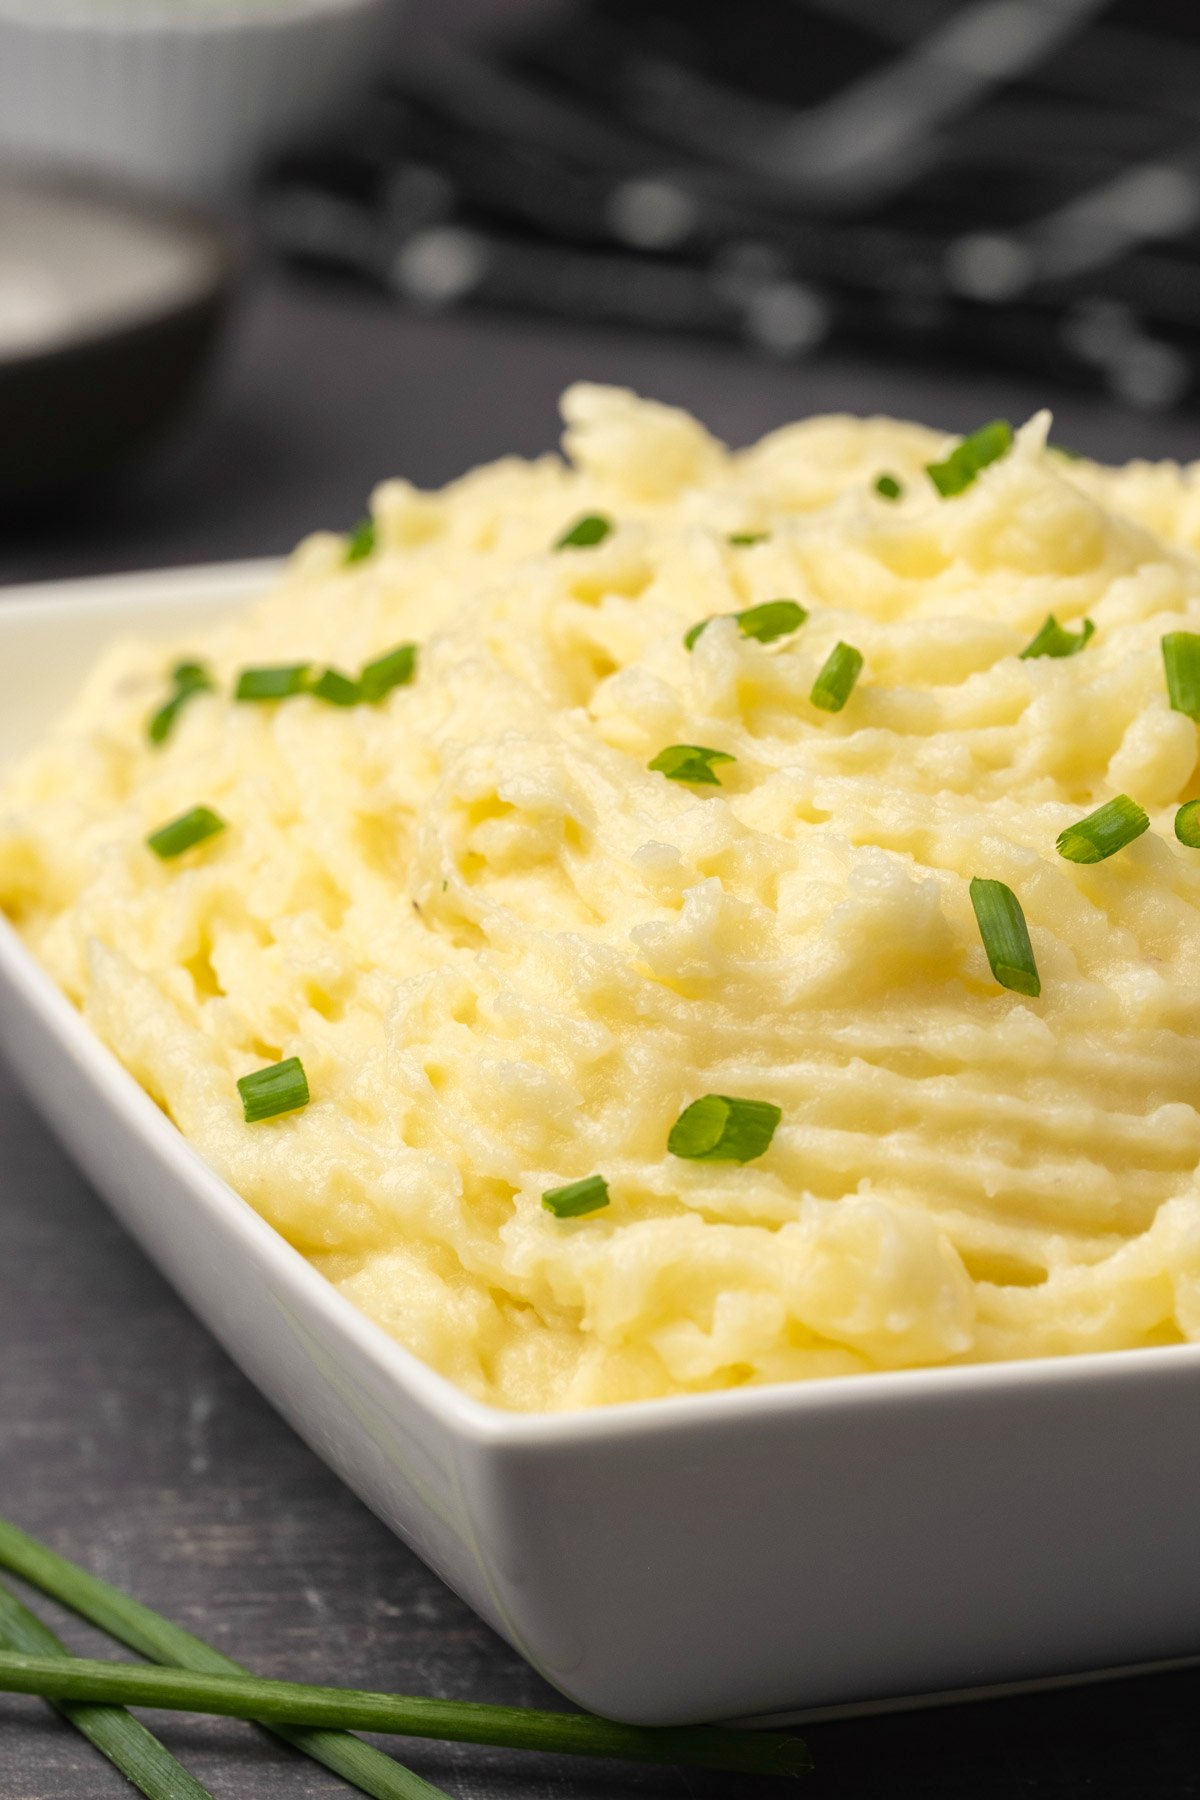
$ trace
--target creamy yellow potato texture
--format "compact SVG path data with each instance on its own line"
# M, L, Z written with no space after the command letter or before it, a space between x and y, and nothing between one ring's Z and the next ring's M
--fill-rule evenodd
M1196 723L1168 703L1161 638L1200 627L1200 473L1167 465L1107 470L1048 449L1043 415L959 493L943 497L925 470L957 440L889 419L813 418L732 454L681 411L585 385L565 396L566 460L499 461L431 495L391 481L374 494L375 550L355 562L331 534L301 544L273 592L207 637L114 647L55 733L8 778L0 802L0 902L90 1023L216 1169L363 1312L470 1394L512 1409L556 1409L856 1372L1170 1343L1200 1338L1200 856L1174 837L1175 808L1198 792ZM241 668L302 662L348 672L407 640L419 644L415 678L375 704L338 707L308 694L256 705L231 697ZM766 1153L741 1165L672 1156L666 1138L683 1107L708 1093L773 1102L783 1115ZM969 897L974 875L1004 882L1021 901L1041 979L1038 999L994 980ZM1151 829L1103 862L1083 867L1056 853L1059 832L1118 793L1147 809ZM312 1095L305 1111L246 1125L236 1079L290 1055L302 1058ZM147 849L147 833L199 803L227 820L224 833L167 862ZM202 661L216 687L189 698L161 747L146 732L180 659ZM815 676L839 640L862 652L863 672L840 712L811 703ZM595 1173L608 1180L609 1205L574 1220L552 1216L542 1192ZM647 764L676 743L727 752L708 785L672 779ZM763 643L728 616L783 596L807 610L801 626ZM1077 655L1020 657L1048 616L1095 634ZM583 515L612 521L601 542L554 547Z

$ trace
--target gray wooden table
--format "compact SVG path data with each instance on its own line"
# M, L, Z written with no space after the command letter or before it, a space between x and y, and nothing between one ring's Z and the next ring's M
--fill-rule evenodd
M527 1704L555 1703L539 1679L338 1483L256 1394L116 1226L7 1079L0 1073L0 1510L264 1673ZM573 377L620 381L696 407L720 433L738 442L811 409L888 410L966 428L1000 412L1022 417L1048 396L1019 383L881 368L834 357L787 369L722 351L502 321L400 318L364 297L261 278L251 286L203 413L137 475L87 509L0 523L0 582L277 552L314 524L342 527L359 515L371 483L389 472L435 483L490 454L546 449L556 434L554 395ZM1200 1673L1181 1673L998 1703L823 1726L809 1732L819 1771L803 1788L815 1800L1018 1800L1180 1800L1200 1795ZM411 1764L463 1800L623 1800L637 1796L707 1800L766 1800L767 1783L414 1744ZM163 1717L163 1734L220 1800L307 1800L350 1790L246 1726ZM100 1800L130 1791L37 1701L0 1696L0 1800ZM1077 399L1060 406L1060 437L1100 455L1200 454L1198 422L1140 418ZM77 1649L96 1646L95 1635L47 1609Z

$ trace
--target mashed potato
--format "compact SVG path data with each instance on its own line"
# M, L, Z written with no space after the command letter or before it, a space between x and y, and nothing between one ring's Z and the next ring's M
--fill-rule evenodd
M1196 723L1168 705L1160 639L1200 625L1200 473L1164 466L1109 471L1048 451L1042 415L959 495L941 498L923 468L955 440L891 420L810 419L731 455L688 416L619 391L579 386L565 400L567 462L503 460L431 495L392 481L375 493L376 549L352 564L332 535L303 543L274 593L200 642L115 647L64 721L0 792L0 903L100 1035L219 1172L359 1308L470 1394L512 1409L553 1409L880 1369L1166 1344L1200 1335L1200 854L1174 838L1174 808L1199 792ZM376 705L337 707L307 695L255 706L230 698L240 668L297 662L355 670L406 639L420 643L415 679ZM741 1165L669 1155L667 1133L685 1105L708 1092L767 1101L783 1115L766 1153ZM975 875L1006 882L1023 904L1041 980L1040 999L1006 991L992 976L968 895ZM1055 853L1062 828L1119 792L1148 809L1152 828L1104 863L1079 867ZM295 1054L313 1095L305 1111L247 1126L235 1080ZM197 803L216 809L228 830L172 862L150 854L146 834ZM203 660L217 688L190 696L161 748L145 729L180 658ZM811 705L814 677L839 639L862 651L864 672L840 713ZM785 595L808 611L801 627L764 644L725 616ZM727 752L708 786L670 779L646 765L675 743ZM542 1192L599 1172L610 1204L575 1220L551 1216ZM1048 615L1096 634L1077 656L1019 658ZM577 518L595 513L615 527L593 546L552 548ZM885 470L903 485L898 501L874 489ZM689 651L684 632L716 615Z

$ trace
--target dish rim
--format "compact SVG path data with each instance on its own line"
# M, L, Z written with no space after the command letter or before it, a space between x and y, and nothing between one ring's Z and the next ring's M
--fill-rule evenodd
M319 1313L326 1328L349 1340L377 1374L397 1382L408 1397L473 1446L506 1450L568 1450L601 1442L742 1426L840 1408L894 1407L1097 1382L1200 1377L1200 1342L967 1364L934 1365L679 1394L552 1412L517 1412L475 1398L422 1360L352 1303L207 1162L103 1041L24 943L12 921L0 911L0 979L66 1050L110 1112L154 1149L193 1197L251 1254L262 1258L266 1274ZM191 596L195 601L230 602L280 570L282 559L266 558L0 587L0 634L23 615L92 610L119 596L149 609Z

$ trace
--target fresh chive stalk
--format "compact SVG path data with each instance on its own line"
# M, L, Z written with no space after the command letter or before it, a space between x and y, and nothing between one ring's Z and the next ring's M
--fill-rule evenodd
M737 622L741 636L767 644L800 628L808 616L806 609L793 599L778 598L730 615ZM684 646L690 651L700 636L717 615L710 615L689 628L683 639Z
M810 694L810 702L824 711L837 712L843 709L857 681L863 666L863 656L855 647L840 641L834 648L819 672Z
M294 1056L239 1078L236 1084L243 1103L244 1119L248 1125L302 1109L309 1104L310 1094L306 1075L300 1059Z
M972 484L981 470L1004 456L1011 447L1013 440L1012 427L1006 420L997 419L982 427L959 443L944 460L926 465L926 471L940 495L947 498L959 494Z
M1033 659L1045 657L1064 658L1079 654L1096 632L1092 619L1084 618L1079 632L1073 632L1059 624L1053 614L1049 614L1043 624L1030 642L1020 653L1021 659Z
M351 531L347 536L344 560L349 565L368 558L376 548L377 535L374 519L368 516L363 518Z
M769 1146L782 1116L781 1109L774 1104L756 1100L709 1094L693 1102L682 1111L668 1135L667 1148L671 1154L686 1160L745 1163L762 1155Z
M310 664L295 664L243 669L239 675L235 688L234 699L240 702L273 702L304 693L308 685Z
M174 691L168 700L152 715L147 728L150 741L156 745L162 745L170 735L181 709L197 693L214 691L214 683L203 665L189 661L177 664L172 672Z
M895 501L901 498L903 493L903 486L895 476L889 473L882 473L875 482L874 487L877 494L890 501Z
M372 704L380 703L394 688L411 683L416 667L417 645L405 642L365 665L358 679L363 699Z
M1056 845L1059 854L1067 860L1081 864L1093 864L1105 860L1143 834L1149 828L1149 818L1145 811L1127 795L1120 795L1067 827L1057 836Z
M605 539L614 529L612 521L603 515L594 514L581 517L557 539L554 546L555 550L595 546Z
M187 1631L0 1518L0 1565L15 1573L141 1655L191 1672L246 1677L244 1667ZM423 1780L385 1753L340 1729L273 1724L268 1727L274 1734L377 1800L450 1800L443 1790Z
M1200 799L1194 799L1181 805L1176 814L1174 824L1175 835L1180 842L1187 846L1200 848Z
M120 1706L52 1698L49 1703L148 1800L214 1800L208 1789L202 1786L146 1727ZM40 1659L69 1659L69 1652L58 1637L5 1587L0 1584L0 1649Z
M261 1679L248 1674L196 1673L179 1668L0 1652L0 1690L71 1700L101 1701L244 1718L270 1724L336 1726L461 1742L661 1764L687 1764L744 1773L798 1775L812 1766L806 1745L797 1737L708 1726L689 1728L646 1728L625 1726L587 1715L549 1712Z
M993 976L1001 986L1030 997L1040 997L1041 985L1024 915L1019 901L1011 889L998 880L975 877L970 882L970 897Z
M226 822L209 807L199 804L148 835L146 841L149 848L162 860L170 860L227 829Z
M1170 707L1200 722L1200 634L1189 632L1179 631L1164 635L1161 642Z
M703 746L689 745L675 745L665 748L646 765L651 771L663 773L668 779L698 785L722 785L714 771L713 764L733 763L737 759L731 754Z
M584 1215L608 1207L610 1199L607 1181L597 1174L543 1192L542 1206L560 1220Z

